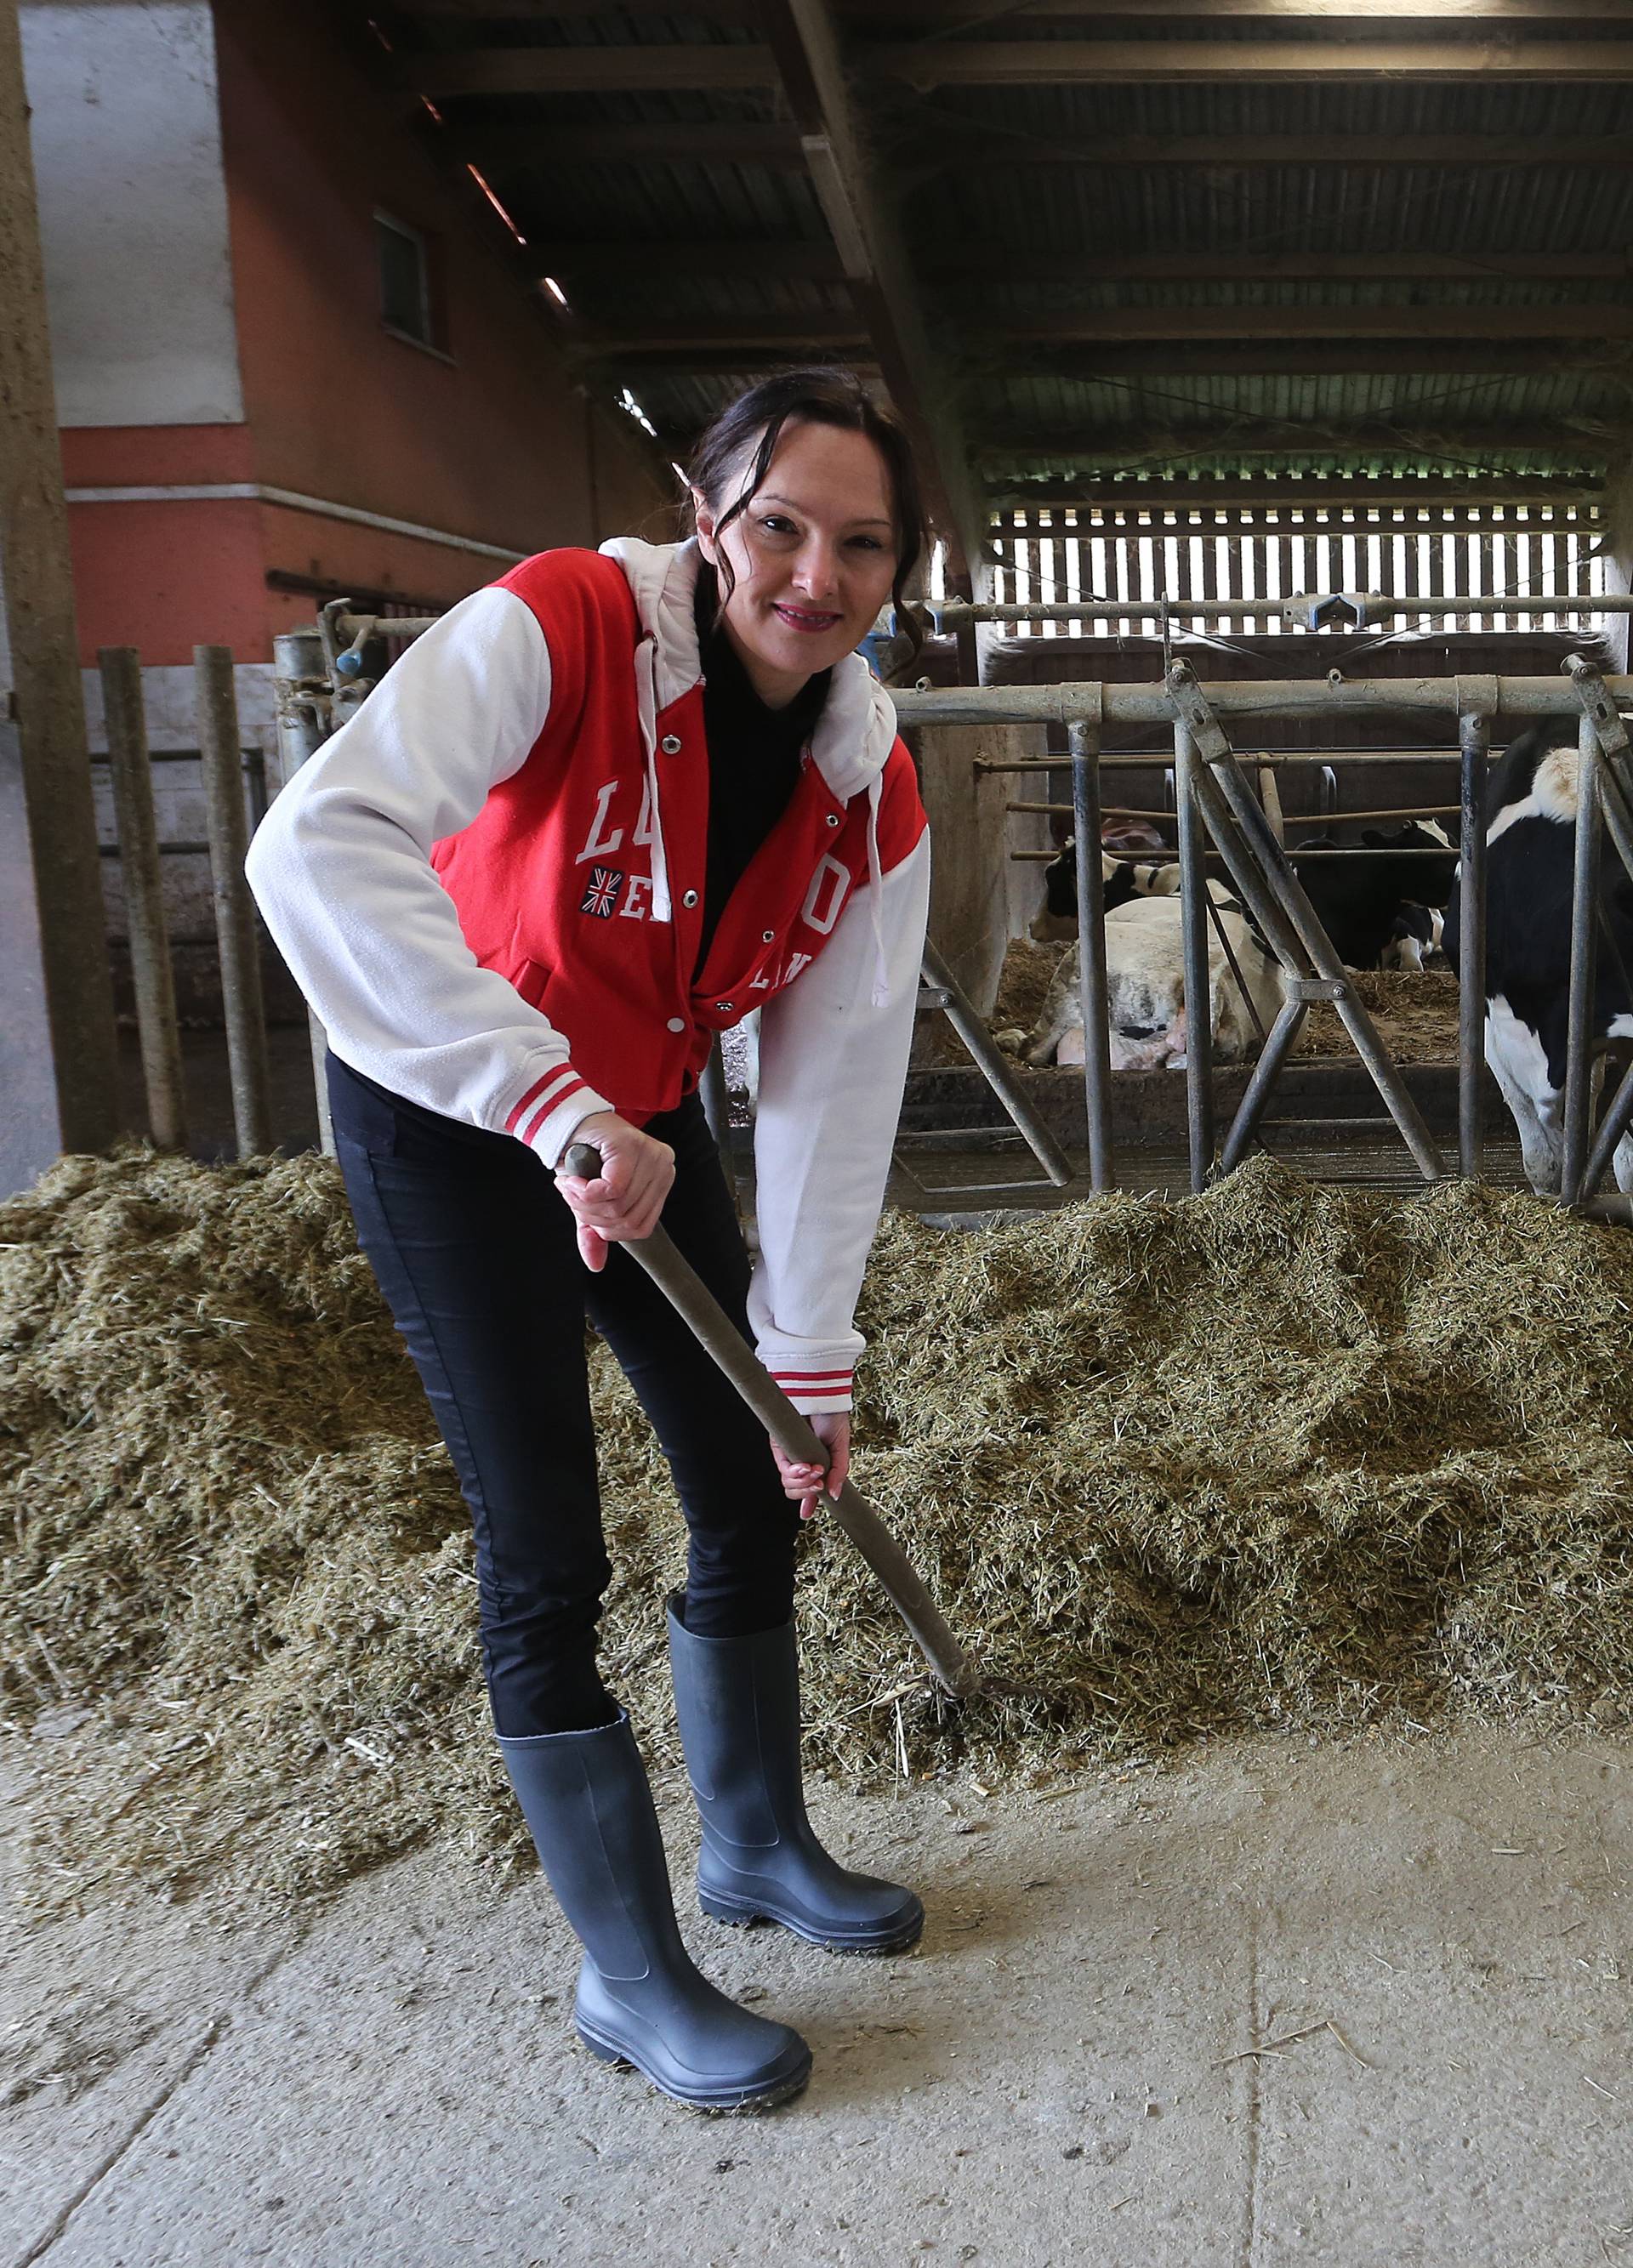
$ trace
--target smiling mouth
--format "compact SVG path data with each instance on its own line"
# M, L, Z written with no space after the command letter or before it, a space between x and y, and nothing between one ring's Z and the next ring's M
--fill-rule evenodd
M772 609L778 618L794 630L809 633L816 633L831 630L842 621L843 616L837 613L819 613L804 611L784 605L775 605Z

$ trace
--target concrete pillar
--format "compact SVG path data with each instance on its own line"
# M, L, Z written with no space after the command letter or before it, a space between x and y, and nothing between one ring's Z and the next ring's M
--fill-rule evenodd
M0 600L7 637L0 643L0 1194L25 1186L63 1150L103 1150L115 1139L119 1123L115 1027L83 700L35 188L16 0L0 0Z
M1604 496L1606 541L1607 590L1624 596L1633 590L1633 462L1613 468L1607 477ZM1624 615L1609 618L1607 627L1613 651L1612 673L1622 674L1629 673L1629 618Z
M1046 753L1044 726L991 726L922 730L912 736L933 838L933 873L929 933L979 1012L991 1013L1009 937L1022 932L1042 892L1039 864L1010 861L1009 850L1048 844L1047 820L1005 813L1009 800L1044 800L1045 774L978 774L973 766L978 756L1003 762Z

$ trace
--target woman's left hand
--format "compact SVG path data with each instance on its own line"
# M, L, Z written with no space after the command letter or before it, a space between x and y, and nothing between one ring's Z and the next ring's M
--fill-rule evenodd
M830 1449L830 1461L825 1473L815 1465L789 1458L773 1438L772 1447L787 1496L798 1502L801 1520L812 1518L823 1494L835 1495L847 1476L850 1448L851 1415L848 1411L813 1414L807 1419L814 1432Z

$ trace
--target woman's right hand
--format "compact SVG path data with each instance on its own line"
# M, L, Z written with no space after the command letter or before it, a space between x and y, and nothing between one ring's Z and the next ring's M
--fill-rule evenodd
M596 1273L605 1267L607 1244L644 1239L657 1224L675 1176L674 1150L610 1112L592 1114L574 1129L572 1141L591 1143L602 1154L602 1171L595 1179L581 1178L557 1168L556 1187L575 1217L579 1250L586 1266Z

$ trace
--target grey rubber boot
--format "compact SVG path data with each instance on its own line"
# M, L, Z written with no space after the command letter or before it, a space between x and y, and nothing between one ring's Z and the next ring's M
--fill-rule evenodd
M499 1746L550 1885L585 1951L574 2004L580 2039L600 2060L632 2064L664 2094L698 2110L730 2111L765 2110L800 2091L810 2073L811 2051L797 2032L745 2010L704 1979L685 1950L676 1924L667 1862L645 1768L625 1715L616 1723L590 1732L499 1739Z
M731 1924L775 1920L808 1941L843 1953L879 1954L904 1949L919 1940L925 1913L917 1895L899 1885L845 1869L821 1845L806 1814L801 1764L797 1658L793 1623L745 1638L719 1638L694 1636L680 1620L678 1594L669 1602L669 1630L677 1719L703 1831L698 1872L699 1903L706 1914Z

